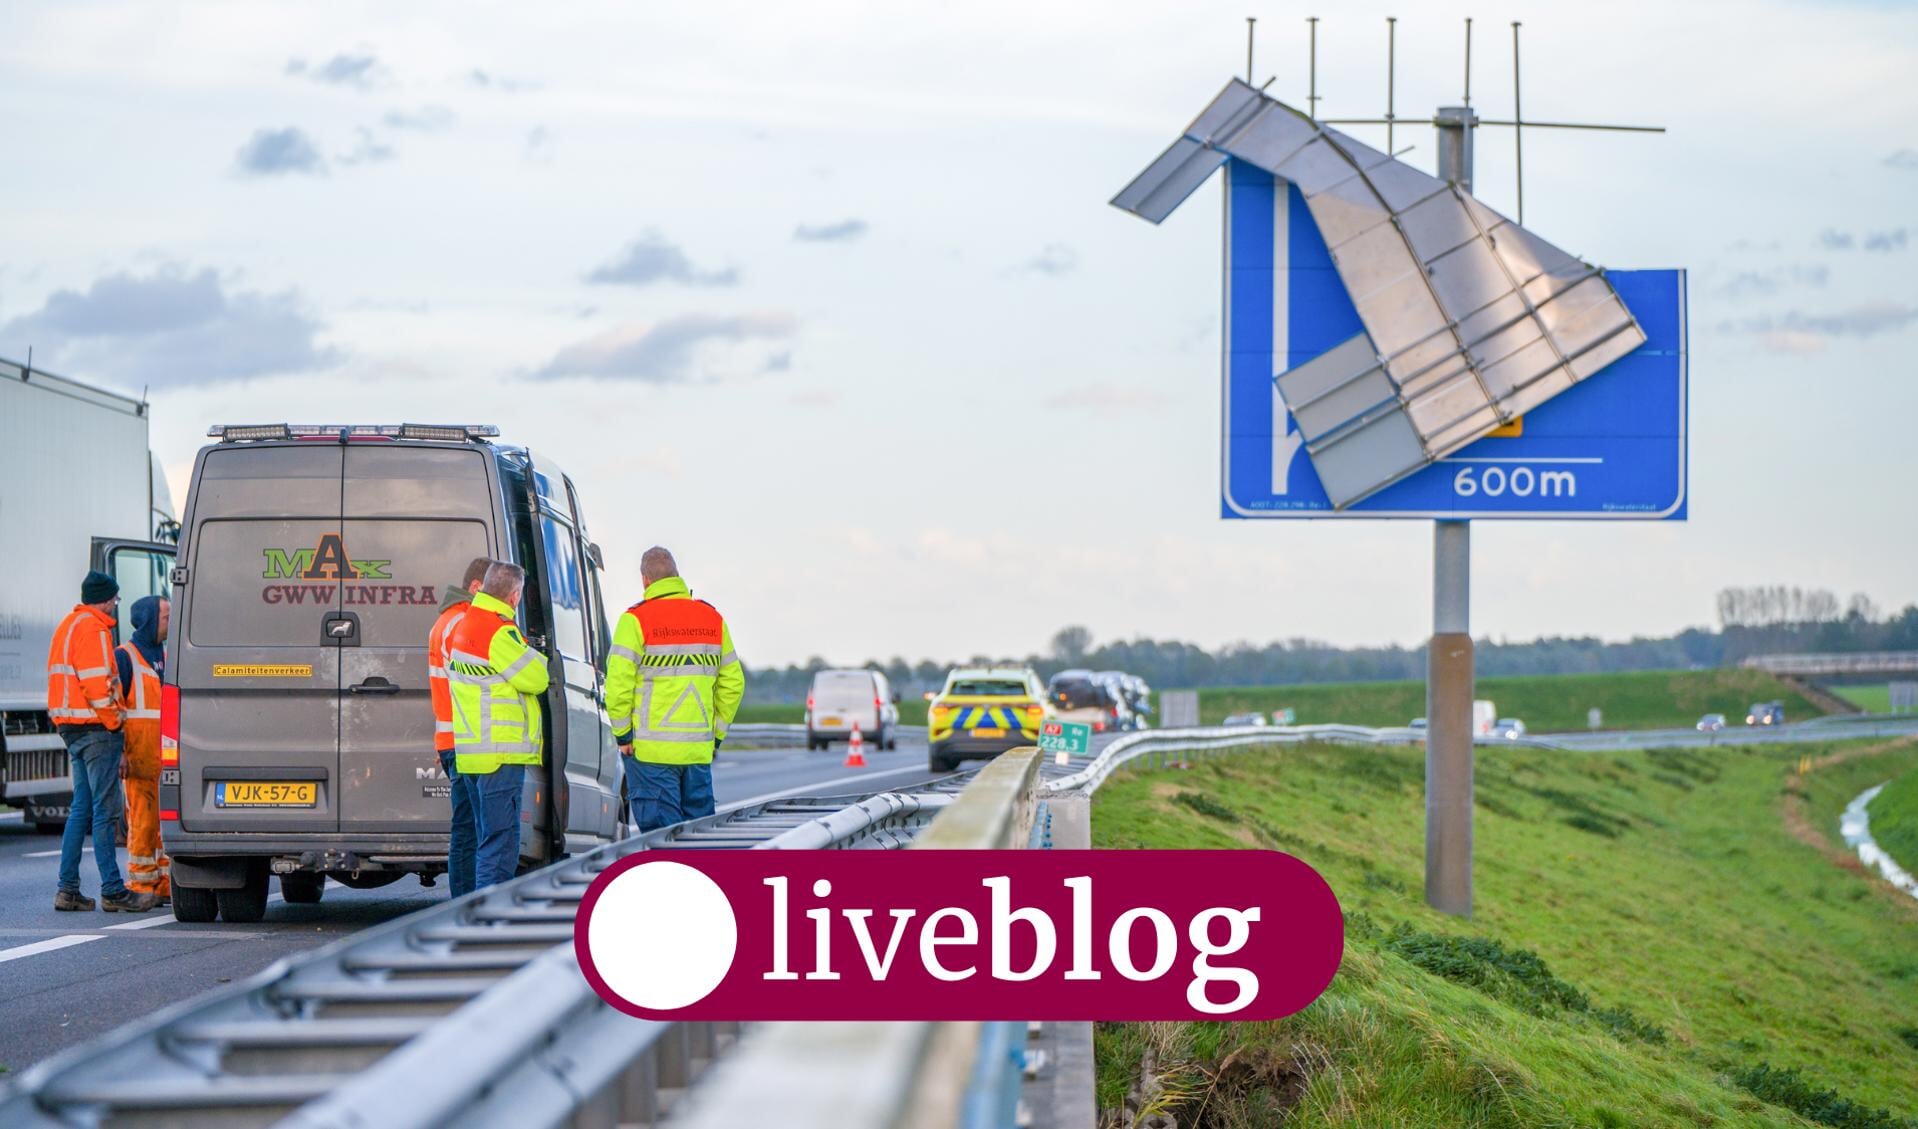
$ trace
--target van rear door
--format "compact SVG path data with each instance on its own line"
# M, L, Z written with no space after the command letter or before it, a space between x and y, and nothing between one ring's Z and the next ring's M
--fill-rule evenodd
M339 827L343 833L446 832L450 817L449 789L434 750L426 638L438 615L444 590L459 583L473 558L494 556L494 487L490 459L479 447L429 447L412 443L363 443L345 448L340 535L354 562L355 576L342 584L342 613L352 617L355 633L338 648L341 673Z
M341 630L341 587L351 567L340 534L341 446L306 443L214 447L205 452L196 473L183 561L188 571L171 631L181 634L168 676L180 687L180 820L187 832L260 831L278 832L331 831L338 825L340 652L330 633Z

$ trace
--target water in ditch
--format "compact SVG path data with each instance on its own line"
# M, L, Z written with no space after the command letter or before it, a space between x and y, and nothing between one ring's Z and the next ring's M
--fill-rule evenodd
M1880 784L1864 791L1849 804L1841 817L1840 830L1846 844L1856 850L1860 859L1868 867L1876 869L1885 879L1904 892L1918 898L1918 878L1906 870L1874 841L1869 832L1868 806L1886 785Z

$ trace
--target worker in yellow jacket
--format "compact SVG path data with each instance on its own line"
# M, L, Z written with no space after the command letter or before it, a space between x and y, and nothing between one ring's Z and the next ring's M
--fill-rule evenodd
M744 676L724 618L711 604L692 598L670 551L656 546L642 556L643 599L619 617L607 663L605 702L626 771L629 806L641 832L715 813L711 763L744 698Z
M524 582L525 572L515 564L496 562L490 566L467 611L446 639L446 677L450 694L455 762L461 785L469 788L478 840L474 889L505 882L516 873L520 854L520 818L526 765L540 765L543 734L540 696L550 684L546 656L529 647L514 621Z

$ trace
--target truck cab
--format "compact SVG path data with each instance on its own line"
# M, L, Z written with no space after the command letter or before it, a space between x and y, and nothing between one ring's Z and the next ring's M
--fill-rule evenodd
M71 771L66 747L47 713L47 656L55 627L77 602L80 581L91 568L117 577L125 609L141 596L166 595L177 526L166 476L148 449L149 407L144 401L0 358L0 479L6 483L4 505L0 505L0 557L6 560L6 584L0 587L0 801L22 809L27 821L43 832L58 832L66 821L71 795ZM72 458L75 436L86 436L86 458ZM116 627L115 645L126 640L125 627Z
M176 593L162 708L161 833L172 862L175 914L185 920L259 921L273 874L288 901L319 901L328 876L350 886L377 887L414 873L427 883L445 870L451 789L434 750L426 644L445 595L476 556L513 561L528 573L518 623L549 664L543 763L526 772L521 864L535 865L612 840L622 817L621 771L603 707L602 664L610 639L599 586L600 554L588 537L573 485L556 462L523 448L494 443L498 430L483 426L278 426L216 427L195 461L173 582Z

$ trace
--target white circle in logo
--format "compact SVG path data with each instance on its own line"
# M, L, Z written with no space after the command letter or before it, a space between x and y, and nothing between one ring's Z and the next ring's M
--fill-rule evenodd
M637 1007L663 1011L687 1007L706 997L722 982L733 962L737 946L737 922L730 903L718 885L701 871L680 863L661 861L638 864L610 881L594 905L588 925L588 947L595 970L615 993Z

